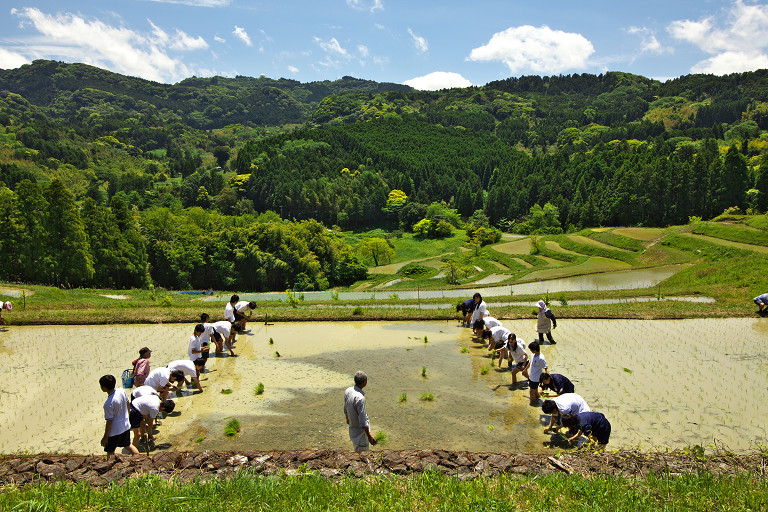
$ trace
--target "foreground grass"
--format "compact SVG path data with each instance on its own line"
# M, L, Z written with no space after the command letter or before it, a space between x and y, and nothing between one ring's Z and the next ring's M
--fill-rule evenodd
M244 473L229 479L185 484L168 483L155 477L145 477L100 489L81 484L39 484L22 489L8 488L0 495L0 510L69 511L92 510L193 511L283 510L294 512L298 510L372 510L450 510L473 511L531 510L540 511L563 510L649 511L668 510L765 510L768 506L768 481L756 475L717 476L707 472L674 476L667 474L652 474L638 480L604 475L589 478L573 475L553 475L541 477L516 477L505 475L466 481L432 472L409 478L372 477L365 480L349 478L334 481L310 474L299 477L266 477Z

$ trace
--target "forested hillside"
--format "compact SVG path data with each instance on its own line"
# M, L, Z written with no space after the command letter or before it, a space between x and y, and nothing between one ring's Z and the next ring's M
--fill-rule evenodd
M410 230L426 216L429 204L441 203L466 218L481 209L494 226L526 232L531 209L548 204L549 232L602 225L661 226L687 222L690 216L710 218L728 209L767 212L768 200L768 71L722 76L690 75L663 83L627 73L512 78L478 87L429 92L350 78L306 84L284 79L236 77L191 78L174 85L153 83L78 64L38 61L20 68L0 71L0 211L10 221L3 224L0 246L15 256L0 268L0 278L62 284L142 286L152 282L170 287L237 287L241 289L320 288L348 283L360 276L361 262L338 239L331 259L302 223L282 223L282 219L313 220L347 229L384 228ZM256 278L240 274L246 246L259 255L259 267L288 265L287 270ZM47 212L47 204L61 204L69 225L65 230ZM297 242L275 243L275 238L302 240L308 251L279 252ZM65 252L71 257L68 273L58 268ZM57 240L59 246L36 247L36 240ZM266 235L253 226L276 224ZM44 271L30 265L46 260ZM69 246L80 247L77 258Z

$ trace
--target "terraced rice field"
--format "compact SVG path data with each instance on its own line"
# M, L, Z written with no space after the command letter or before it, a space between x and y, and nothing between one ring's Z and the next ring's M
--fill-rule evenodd
M650 241L659 238L665 230L664 228L618 228L613 230L613 233L644 241Z
M627 250L592 239L591 238L579 235L568 235L568 238L575 242L596 247L612 250L616 250L626 252L632 252Z
M559 268L550 268L533 272L526 276L526 280L531 279L550 279L575 275L622 270L627 270L633 267L627 263L602 257L592 257L580 264L574 265L563 266Z
M681 233L682 235L702 240L708 242L720 245L753 251L759 253L768 254L768 246L764 246L742 243L704 235L689 233Z

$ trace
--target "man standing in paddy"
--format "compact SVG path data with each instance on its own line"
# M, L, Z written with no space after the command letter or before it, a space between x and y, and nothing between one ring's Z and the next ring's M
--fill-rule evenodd
M365 393L361 390L367 385L367 377L366 373L362 371L357 371L354 376L355 385L346 389L344 397L344 410L346 421L349 426L349 435L356 452L369 451L369 445L375 445L377 442L370 432L369 419L366 410L366 406Z

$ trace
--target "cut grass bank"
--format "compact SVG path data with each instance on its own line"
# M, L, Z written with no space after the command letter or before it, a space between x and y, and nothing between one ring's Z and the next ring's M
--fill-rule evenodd
M302 464L293 469L282 469L267 477L252 468L235 472L231 467L228 478L212 478L199 482L168 481L156 476L145 476L99 488L85 484L48 483L28 485L22 488L7 486L0 495L0 510L37 510L76 511L85 510L202 511L262 510L283 511L335 510L342 511L378 510L399 511L428 510L494 511L519 510L549 511L554 510L639 511L676 510L725 510L734 511L765 510L768 505L768 482L759 467L734 465L742 460L735 457L720 463L721 469L708 469L705 456L698 461L692 456L656 468L638 462L632 456L622 463L616 456L617 466L605 473L595 472L565 474L565 470L574 469L572 459L564 458L554 461L564 469L558 469L554 463L547 463L542 473L523 465L519 474L502 473L491 476L470 471L457 476L443 474L442 470L456 472L443 467L412 476L378 476L369 473L370 462L358 461L355 469L345 472L347 476L328 478ZM644 474L628 469L634 464L644 470ZM589 458L601 465L599 455ZM756 462L765 464L765 459L758 456Z

